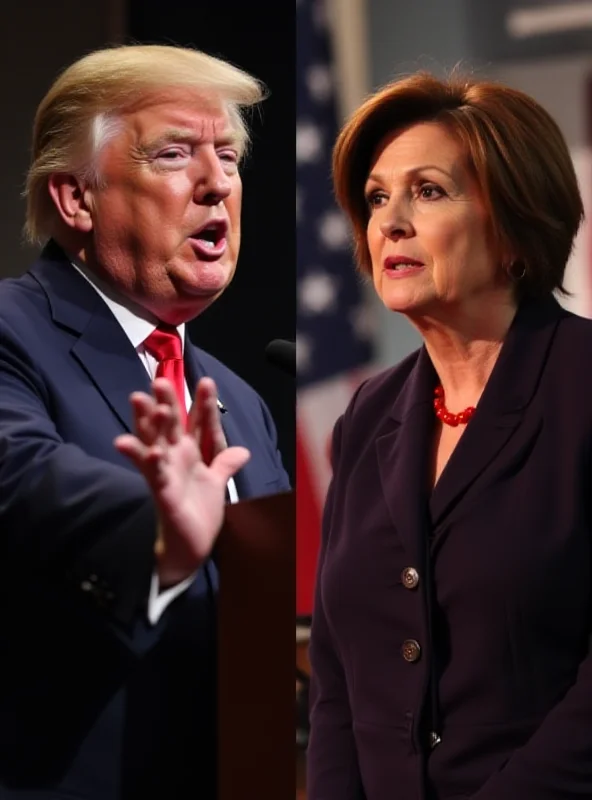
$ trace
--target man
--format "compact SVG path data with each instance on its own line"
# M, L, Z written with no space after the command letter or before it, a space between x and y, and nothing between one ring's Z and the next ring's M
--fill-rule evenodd
M159 46L127 46L95 52L75 63L59 77L39 106L34 126L32 162L27 181L27 232L31 240L45 243L41 257L24 277L0 282L0 595L0 799L82 798L96 800L215 798L216 728L215 593L218 579L212 553L227 501L275 493L289 488L269 411L256 393L231 371L188 341L184 324L220 297L234 275L240 243L241 178L239 168L249 137L240 110L263 99L260 84L237 68L193 50Z

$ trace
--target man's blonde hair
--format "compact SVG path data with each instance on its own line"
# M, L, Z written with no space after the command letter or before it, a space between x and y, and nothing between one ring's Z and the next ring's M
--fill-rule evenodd
M27 176L25 194L27 202L25 233L30 242L40 244L50 236L58 213L47 189L50 174L58 172L75 174L99 185L98 155L108 140L120 130L120 115L150 95L166 97L166 92L174 88L188 89L214 97L226 105L242 157L249 143L249 135L243 110L262 101L267 93L263 84L242 70L222 60L193 49L162 45L123 45L98 50L82 58L69 67L58 77L39 105L34 121L31 164Z

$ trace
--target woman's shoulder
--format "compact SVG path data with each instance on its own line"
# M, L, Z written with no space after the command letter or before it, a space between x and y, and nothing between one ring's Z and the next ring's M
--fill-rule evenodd
M421 347L408 355L396 365L385 368L374 373L360 384L351 399L344 414L345 419L367 415L374 415L379 412L383 412L386 404L390 406L395 400L414 368L421 352Z
M390 409L393 405L415 365L421 352L421 348L408 355L396 365L375 372L360 383L350 399L349 403L334 424L331 440L332 463L334 470L343 456L344 450L358 452L379 436L384 427Z
M592 319L579 313L563 308L562 311L562 318L560 328L565 335L574 335L580 338L582 337L589 342L592 342Z
M564 310L561 321L558 328L552 355L556 366L564 372L573 372L578 373L581 368L585 368L586 372L592 374L592 319L572 312Z

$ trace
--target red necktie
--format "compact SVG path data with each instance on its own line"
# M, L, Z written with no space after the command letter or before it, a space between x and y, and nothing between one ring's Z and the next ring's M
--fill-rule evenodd
M163 377L168 379L174 386L180 407L182 424L186 428L187 416L185 394L185 379L181 340L176 329L162 324L144 341L144 347L158 362L156 374L157 378Z

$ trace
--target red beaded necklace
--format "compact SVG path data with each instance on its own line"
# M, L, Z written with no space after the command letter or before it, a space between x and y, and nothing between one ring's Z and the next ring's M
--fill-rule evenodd
M467 424L475 412L475 407L469 407L457 414L449 412L445 405L444 392L442 385L437 385L434 391L434 399L433 403L436 415L443 423L453 427L463 424Z

